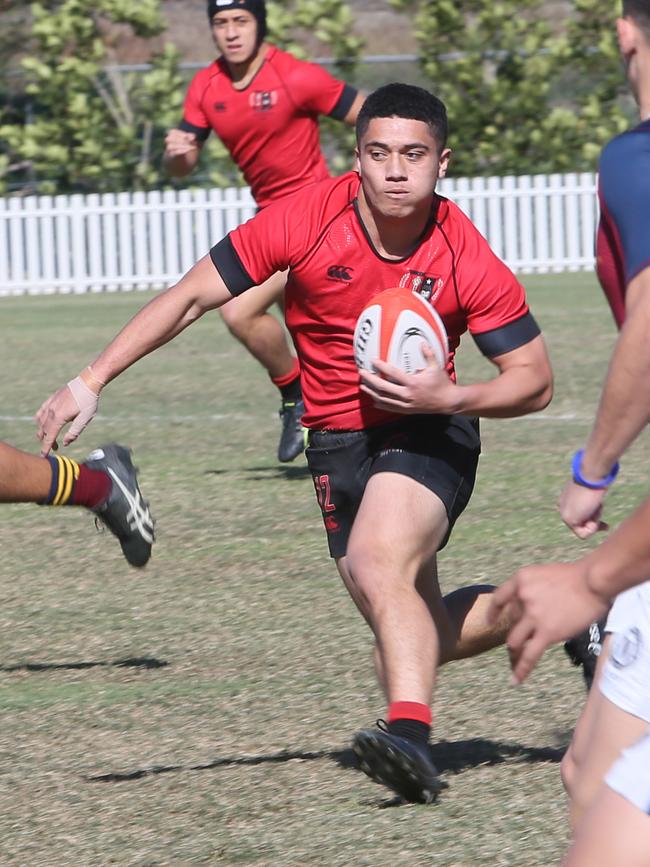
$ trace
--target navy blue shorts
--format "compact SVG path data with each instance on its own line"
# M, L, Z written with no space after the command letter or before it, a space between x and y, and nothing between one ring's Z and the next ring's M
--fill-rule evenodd
M306 454L327 534L330 555L335 559L345 555L349 537L368 479L377 472L395 472L414 479L436 494L445 505L450 526L440 548L447 543L455 522L467 505L473 490L481 445L477 419L457 416L417 415L407 416L387 424L358 431L310 431Z

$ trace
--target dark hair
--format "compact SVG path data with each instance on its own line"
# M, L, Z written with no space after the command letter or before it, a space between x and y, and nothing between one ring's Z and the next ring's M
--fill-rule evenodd
M416 86L400 83L391 83L377 89L368 96L359 112L356 123L356 135L358 143L367 130L370 122L373 118L382 118L397 117L422 121L428 125L441 151L446 146L448 131L447 112L443 102L427 90Z
M644 33L647 39L650 41L650 0L623 0L622 5L622 10L623 16L628 16L634 20Z
M256 18L257 24L257 40L258 46L264 39L267 32L265 0L208 0L207 7L208 17L211 23L215 14L222 11L228 11L234 9L244 10L249 12Z

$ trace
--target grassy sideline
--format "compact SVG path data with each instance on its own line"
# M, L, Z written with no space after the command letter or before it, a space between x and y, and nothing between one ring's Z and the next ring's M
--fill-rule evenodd
M385 712L370 666L370 634L353 608L329 563L310 478L302 459L283 467L274 460L278 428L276 398L260 369L227 334L214 313L107 388L98 418L69 452L80 459L95 445L115 439L133 447L144 490L159 522L153 562L141 573L126 567L111 536L95 533L90 515L80 510L45 510L30 506L3 506L0 527L0 853L2 865L309 865L479 867L546 867L557 862L565 844L565 816L558 764L585 695L580 675L555 648L523 689L511 689L503 650L443 669L436 701L436 761L451 786L436 807L392 807L386 792L350 767L349 735ZM575 556L584 548L561 526L554 506L572 455L589 426L615 332L600 292L588 274L527 278L530 302L547 338L556 374L556 398L540 417L483 423L484 449L475 496L440 561L445 590L470 582L500 582L522 563ZM0 438L35 451L32 413L52 390L75 374L146 299L146 294L0 299L2 392ZM608 518L615 524L645 493L643 445L629 455L608 502ZM468 338L459 365L461 378L492 375Z

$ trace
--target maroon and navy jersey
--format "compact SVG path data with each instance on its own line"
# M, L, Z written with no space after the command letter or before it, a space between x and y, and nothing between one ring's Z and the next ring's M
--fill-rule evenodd
M633 278L650 265L650 121L645 121L635 128L615 138L605 147L601 156L599 170L599 197L601 213L596 242L597 274L604 290L618 326L622 326L625 316L625 289Z
M290 269L285 298L285 317L301 362L302 388L306 410L302 422L310 428L355 430L378 425L396 416L374 408L371 399L360 391L353 349L353 335L358 316L376 294L388 288L402 285L420 293L434 305L448 332L450 348L448 369L452 377L454 352L464 331L469 329L482 352L491 358L506 353L532 340L540 333L528 309L523 287L465 215L450 201L435 194L430 223L412 253L400 260L385 259L375 249L359 215L357 200L361 180L355 171L326 181L273 204L223 238L211 251L212 260L230 291L235 295L263 282L274 272Z
M326 114L341 120L346 116L357 94L356 90L336 79L319 65L301 61L274 46L269 46L262 66L244 90L235 90L226 65L221 58L196 74L190 85L185 102L183 119L180 129L194 133L199 140L205 140L212 129L220 137L243 174L259 206L264 207L270 202L330 175L320 148L317 116Z

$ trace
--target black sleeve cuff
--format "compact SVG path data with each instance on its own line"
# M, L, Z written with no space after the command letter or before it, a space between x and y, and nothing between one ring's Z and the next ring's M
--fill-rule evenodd
M541 333L539 328L532 314L528 312L518 319L500 328L479 334L472 335L480 351L487 357L492 358L514 350L531 341Z
M335 106L329 113L330 116L338 120L344 120L350 109L357 95L358 91L354 88L347 84L345 84L342 92Z
M238 296L255 284L245 269L233 245L229 235L227 235L210 250L210 257L228 289L233 296Z
M196 126L183 119L178 128L183 131L193 133L198 141L203 142L208 138L211 130L210 128L204 128Z

